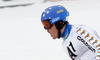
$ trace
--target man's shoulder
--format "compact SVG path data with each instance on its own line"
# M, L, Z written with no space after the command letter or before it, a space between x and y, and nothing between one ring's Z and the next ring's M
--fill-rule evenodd
M90 30L95 30L90 27L82 24L74 24L73 26L72 24L72 29L76 30L79 29Z
M86 26L82 24L77 24L72 26L74 27L72 29L73 31L82 35L88 34L88 33L94 36L95 37L99 38L99 36L96 31L92 28L88 26Z
M85 25L81 24L76 24L72 25L74 29L75 27L76 29L80 27L87 27Z
M76 24L75 26L74 24L72 28L73 32L80 33L84 33L85 32L90 33L94 35L94 30L90 27L86 26L82 24Z
M86 29L87 27L85 25L81 24L76 24L72 25L72 30L75 31L78 29L82 30L80 29Z

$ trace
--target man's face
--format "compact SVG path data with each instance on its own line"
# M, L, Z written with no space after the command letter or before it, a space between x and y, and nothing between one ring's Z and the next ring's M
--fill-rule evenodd
M56 39L58 35L58 31L54 23L53 25L50 29L46 29L49 34L50 32L51 37L54 39Z

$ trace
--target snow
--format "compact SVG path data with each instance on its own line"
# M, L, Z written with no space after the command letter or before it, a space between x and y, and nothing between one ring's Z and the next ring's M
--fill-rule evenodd
M12 6L20 5L24 5L29 4L29 5L37 3L42 3L44 1L42 0L0 0L0 8L3 7L7 6L11 6L14 5Z
M66 0L68 1L52 2L40 3L36 3L33 5L28 6L24 7L20 6L21 7L10 8L6 8L0 9L0 60L70 60L69 56L65 53L62 47L62 39L59 39L53 40L49 34L44 29L40 20L41 14L44 9L50 6L55 5L61 5L65 7L70 12L69 21L72 24L83 24L87 26L91 27L97 31L100 36L100 28L99 23L100 17L100 1L98 0Z

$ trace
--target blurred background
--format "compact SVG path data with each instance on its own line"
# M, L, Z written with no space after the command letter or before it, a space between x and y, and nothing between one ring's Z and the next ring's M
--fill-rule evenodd
M40 18L41 20L41 14L43 11L45 9L50 6L57 5L61 5L65 7L69 12L70 16L68 17L70 24L74 25L75 24L82 24L90 27L96 30L100 36L100 20L99 22L100 18L100 0L0 0L0 60L70 60L69 56L65 53L62 47L62 45L63 39L59 39L53 40L49 34L45 31L43 27Z

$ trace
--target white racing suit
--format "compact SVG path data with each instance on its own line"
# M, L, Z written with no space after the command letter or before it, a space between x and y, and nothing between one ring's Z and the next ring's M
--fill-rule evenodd
M63 42L63 47L66 53L70 55L68 56L70 56L72 60L100 60L100 39L96 32L92 29L83 25L71 25L67 24L67 26L66 26L64 31L62 35L64 41Z

